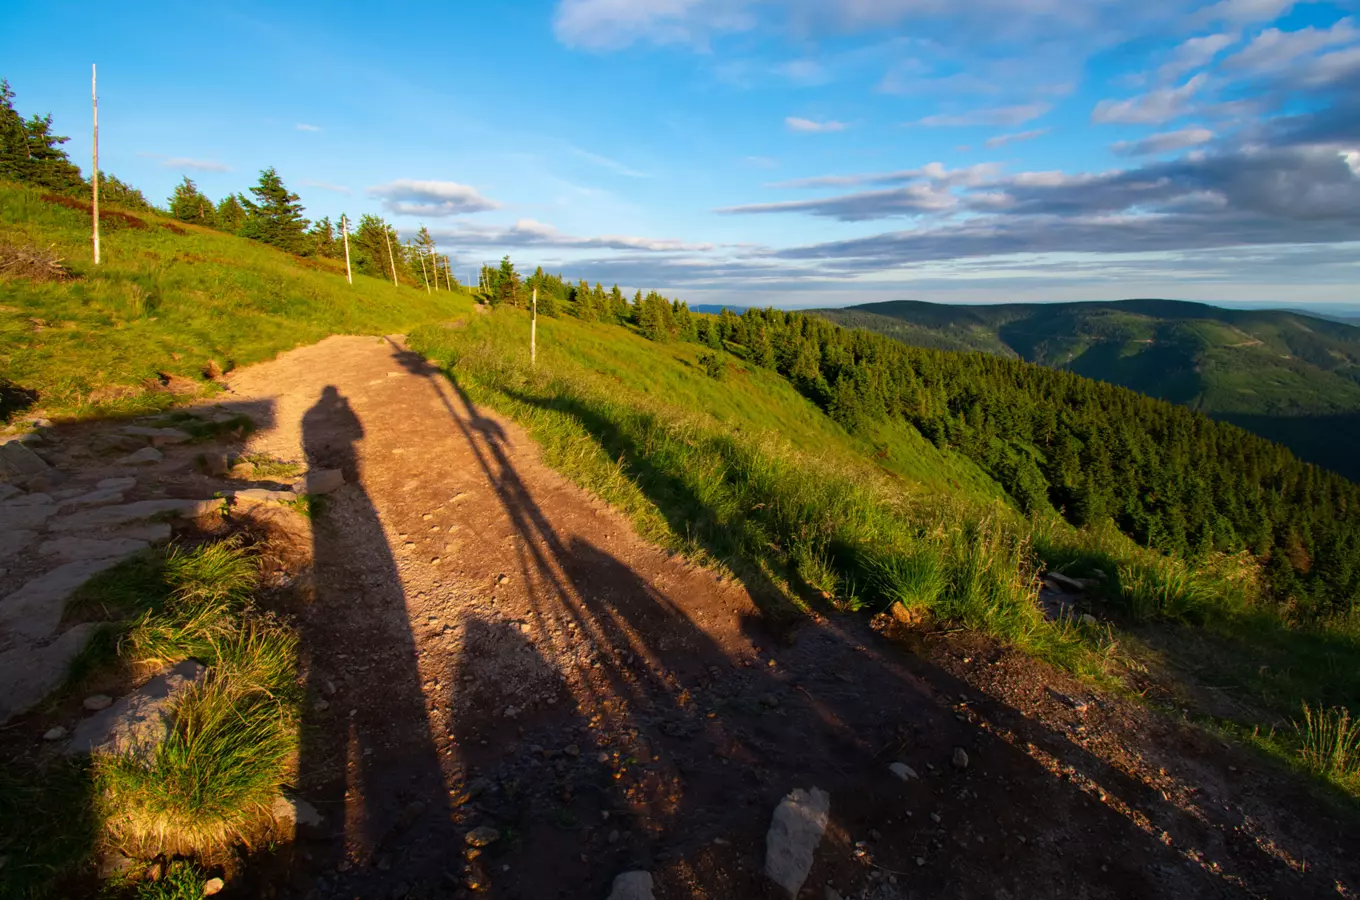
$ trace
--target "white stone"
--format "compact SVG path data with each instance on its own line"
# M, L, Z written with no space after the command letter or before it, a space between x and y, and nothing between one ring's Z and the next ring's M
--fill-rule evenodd
M344 477L342 471L335 469L310 470L300 479L291 486L295 493L303 493L317 495L331 493L344 485Z
M294 795L284 794L275 798L271 811L273 818L285 833L295 834L297 828L307 826L319 829L323 824L323 818L310 803Z
M830 803L829 793L814 787L810 792L799 788L787 795L776 809L766 836L766 850L765 871L767 876L793 898L797 896L812 866L814 854L823 836L829 819Z
M69 562L46 574L33 579L0 600L0 646L12 646L16 643L27 643L45 640L55 633L60 623L67 601L74 592L94 575L111 567L119 561L115 558Z
M206 669L194 660L185 660L78 724L64 752L70 755L100 753L135 754L146 757L168 736L173 725L172 708L176 694L203 678Z
M889 766L890 771L897 777L904 782L919 777L915 771L909 766L901 762L894 762Z
M6 722L14 716L27 711L40 702L64 681L71 660L82 651L97 627L94 623L74 626L44 647L23 646L0 653L0 723Z
M645 871L631 871L620 874L614 879L608 900L654 900L654 883L651 874Z
M205 882L203 889L204 896L212 896L221 892L225 887L225 883L223 879L219 877L214 877Z
M55 726L44 733L43 738L46 741L56 741L64 739L68 733L67 728L60 726Z

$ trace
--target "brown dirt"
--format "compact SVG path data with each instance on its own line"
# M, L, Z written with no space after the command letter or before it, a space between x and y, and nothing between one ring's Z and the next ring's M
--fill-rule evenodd
M803 896L820 898L830 886L846 897L1086 897L1355 896L1354 814L1336 812L1254 757L1138 705L1092 695L1072 679L973 634L923 634L852 615L814 614L793 630L767 628L743 585L649 547L620 515L546 469L518 427L481 408L393 340L340 336L228 376L233 403L269 425L252 437L249 450L345 470L348 482L315 516L310 537L313 568L298 615L309 700L296 788L324 817L324 827L303 830L297 842L253 859L223 897L604 897L615 874L635 867L652 872L660 899L775 897L761 874L765 832L774 806L793 786L819 786L832 794L832 821ZM463 837L481 824L499 829L500 840L472 854ZM887 768L900 759L921 776L903 784ZM965 770L950 764L957 747L969 755Z

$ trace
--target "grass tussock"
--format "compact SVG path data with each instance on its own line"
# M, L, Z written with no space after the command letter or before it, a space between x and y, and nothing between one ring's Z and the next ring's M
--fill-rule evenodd
M1354 786L1360 781L1360 720L1353 719L1348 707L1314 707L1304 703L1302 721L1294 723L1301 758L1308 769L1316 774L1343 785Z

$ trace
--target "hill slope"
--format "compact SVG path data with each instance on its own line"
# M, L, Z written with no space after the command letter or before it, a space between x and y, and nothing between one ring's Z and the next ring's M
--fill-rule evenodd
M1280 310L1230 310L1197 303L1161 300L1129 300L1112 303L1071 303L962 306L900 301L815 312L839 324L871 330L919 347L992 353L1064 369L1191 407L1285 444L1303 458L1360 479L1360 461L1350 449L1360 437L1360 327Z

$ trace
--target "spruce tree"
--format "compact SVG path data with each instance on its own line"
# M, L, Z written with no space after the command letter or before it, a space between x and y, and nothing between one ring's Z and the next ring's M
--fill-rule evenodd
M31 184L61 193L76 193L88 186L79 169L60 146L70 139L52 133L52 117L34 115L25 121L13 107L14 93L6 80L0 80L0 178Z
M172 216L181 221L207 226L213 226L217 219L215 207L211 200L199 191L197 185L186 176L174 191L168 202L169 210Z
M216 211L216 226L219 230L232 234L240 234L245 224L247 214L243 199L239 194L228 194L218 205Z
M250 189L256 200L244 200L246 218L241 235L292 253L303 254L308 250L305 236L308 223L298 196L288 191L274 167L261 171L259 182Z

